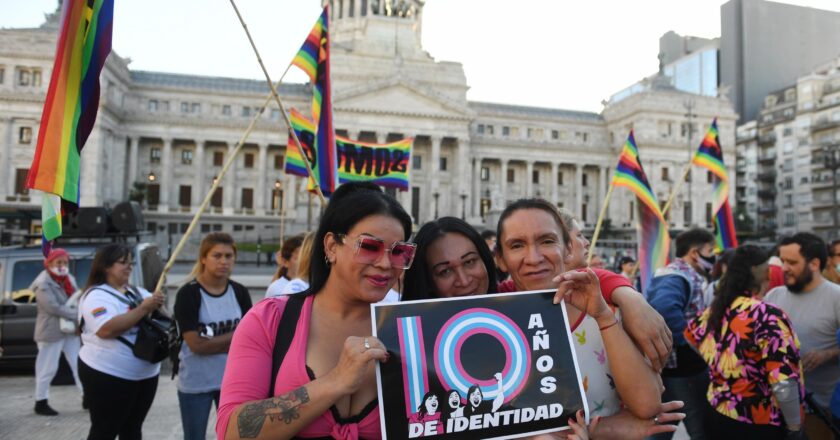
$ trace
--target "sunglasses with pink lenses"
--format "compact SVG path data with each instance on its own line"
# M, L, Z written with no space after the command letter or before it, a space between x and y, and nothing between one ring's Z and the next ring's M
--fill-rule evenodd
M405 242L395 242L387 249L383 240L372 236L364 235L359 235L356 239L354 256L356 262L364 264L373 264L381 258L384 253L388 253L389 260L392 266L403 269L409 269L414 259L416 248L416 244ZM344 234L337 234L337 236L342 242L350 236Z

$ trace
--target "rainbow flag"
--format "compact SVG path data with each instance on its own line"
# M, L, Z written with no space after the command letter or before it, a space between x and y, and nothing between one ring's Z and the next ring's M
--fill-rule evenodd
M300 68L308 75L313 86L312 111L312 119L317 122L313 144L319 162L312 165L315 181L317 181L325 197L329 197L337 185L338 164L332 108L329 54L329 34L328 30L329 4L327 4L292 63Z
M349 139L338 135L336 141L339 164L338 173L339 183L354 181L370 181L380 186L396 188L402 191L407 191L409 187L409 172L410 154L413 138L406 138L395 142L384 144L367 143ZM290 116L292 127L303 145L303 150L313 169L319 158L312 147L315 127L313 123L295 109L291 109ZM308 176L301 149L290 136L289 147L286 154L285 173L304 177Z
M36 149L27 179L26 187L44 192L42 212L43 232L45 243L61 235L61 199L78 206L79 199L80 153L93 128L99 104L99 75L110 52L113 23L113 0L66 0L63 4L60 30L57 42L57 49L49 86L43 109Z
M716 241L715 251L720 252L725 249L737 247L738 245L733 217L728 199L729 191L729 179L724 163L717 125L717 119L715 117L698 150L692 160L692 164L708 169L713 175L713 219Z
M652 190L642 166L632 129L620 155L611 184L617 187L626 187L636 195L638 202L639 269L641 284L643 290L648 286L655 270L667 264L670 244L670 237L668 232L667 223L662 213L656 197Z

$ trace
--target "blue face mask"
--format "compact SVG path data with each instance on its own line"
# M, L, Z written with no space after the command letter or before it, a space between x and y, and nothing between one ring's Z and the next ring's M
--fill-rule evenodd
M837 264L835 267L835 271L839 274L840 274L840 264Z

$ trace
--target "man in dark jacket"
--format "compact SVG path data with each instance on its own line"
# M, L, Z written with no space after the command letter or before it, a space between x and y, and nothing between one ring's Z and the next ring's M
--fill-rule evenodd
M686 343L683 333L688 321L708 306L705 302L703 294L707 283L707 278L715 263L714 246L715 240L713 235L707 230L695 228L684 232L676 238L676 259L667 266L656 271L647 292L649 302L663 317L672 333L674 348L662 372L662 377L664 386L663 401L680 400L685 403L684 411L686 415L684 422L689 435L694 440L705 438L703 428L705 411L709 405L706 398L706 393L709 381L706 362ZM671 439L671 433L658 435L656 439Z

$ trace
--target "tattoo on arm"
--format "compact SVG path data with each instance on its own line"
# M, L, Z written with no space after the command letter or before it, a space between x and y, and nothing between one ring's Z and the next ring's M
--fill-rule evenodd
M305 387L301 387L280 397L253 402L245 405L237 418L239 434L241 438L256 438L260 432L267 417L271 422L279 420L289 424L300 417L299 410L302 405L308 403L310 399L307 391Z

